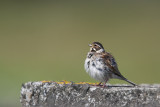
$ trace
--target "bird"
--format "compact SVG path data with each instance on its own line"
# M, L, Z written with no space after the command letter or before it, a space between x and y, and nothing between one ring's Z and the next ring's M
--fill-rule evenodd
M114 57L108 52L106 52L103 46L100 42L94 42L91 44L89 44L90 50L88 53L86 58L85 61L84 67L86 71L92 78L97 80L101 82L96 86L108 87L106 85L106 83L111 79L118 79L123 80L129 83L134 86L136 86L136 84L130 81L123 76L120 72L118 68L118 66L117 62L116 62ZM103 83L103 85L100 84Z

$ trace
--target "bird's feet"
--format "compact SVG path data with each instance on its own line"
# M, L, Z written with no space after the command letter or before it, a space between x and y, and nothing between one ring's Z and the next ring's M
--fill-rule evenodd
M105 83L100 87L104 88L107 88L106 83Z
M101 83L103 82L101 82L98 84L92 85L95 86L103 88L107 88L106 84L105 82L102 86Z

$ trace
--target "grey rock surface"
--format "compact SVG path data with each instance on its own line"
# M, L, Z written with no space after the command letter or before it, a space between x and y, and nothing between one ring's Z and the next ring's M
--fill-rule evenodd
M29 82L22 85L21 92L20 101L22 105L22 107L160 107L160 84L146 85L148 84L142 84L138 86L134 87L126 85L110 85L106 88L96 87L98 86L92 86L88 84L76 84L72 83L68 84L58 84L55 82L44 82L46 83L40 82Z

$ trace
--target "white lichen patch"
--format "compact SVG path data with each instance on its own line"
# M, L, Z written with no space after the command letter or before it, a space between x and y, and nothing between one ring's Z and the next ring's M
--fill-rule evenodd
M97 89L97 87L92 87L91 86L90 91L93 91Z

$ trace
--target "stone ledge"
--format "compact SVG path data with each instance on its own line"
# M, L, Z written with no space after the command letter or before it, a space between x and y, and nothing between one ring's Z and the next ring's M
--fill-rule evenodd
M21 95L20 100L22 104L22 107L129 107L127 106L138 107L144 106L147 107L160 107L160 84L155 84L151 85L147 84L142 84L136 87L132 87L127 85L111 85L106 88L103 88L92 86L89 84L76 84L72 83L66 84L61 84L54 82L29 82L24 84L23 83L21 90Z

